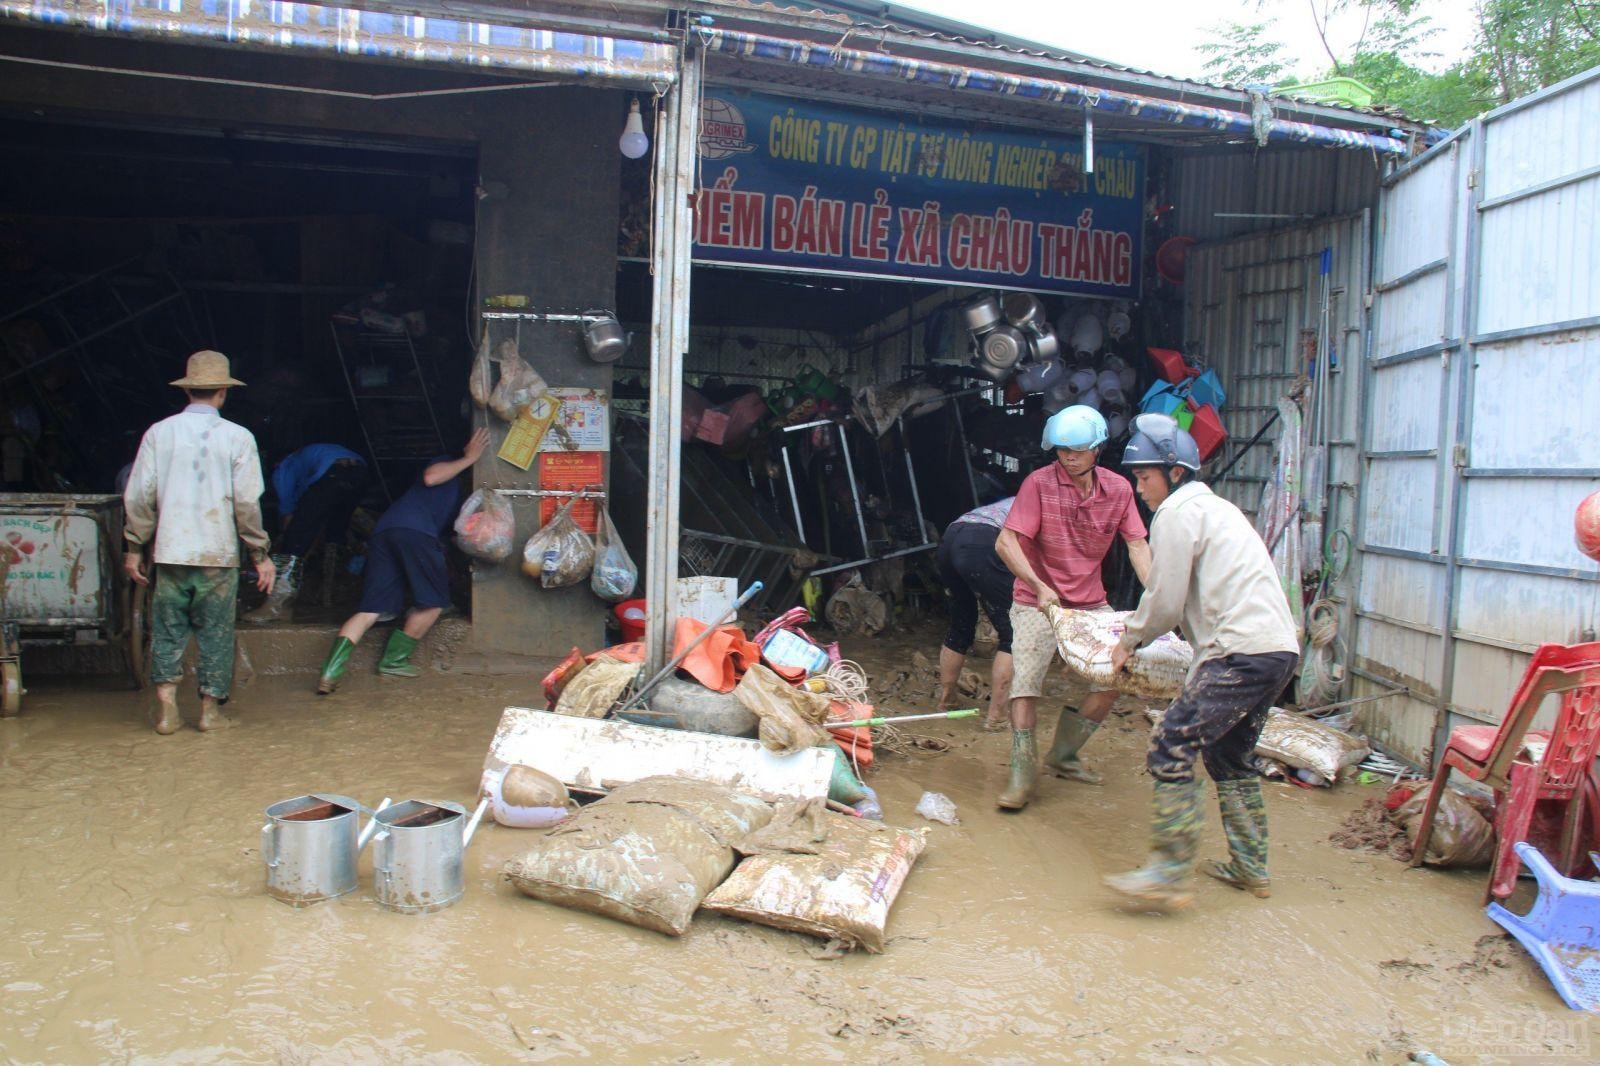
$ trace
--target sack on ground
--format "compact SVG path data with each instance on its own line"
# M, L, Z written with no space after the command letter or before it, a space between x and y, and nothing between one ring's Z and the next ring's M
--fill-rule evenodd
M781 755L788 755L825 743L829 738L820 725L826 720L831 700L828 696L792 686L764 665L757 663L749 667L733 692L743 705L760 719L758 738L764 747Z
M556 511L547 524L528 538L523 549L521 569L526 576L537 579L543 588L559 588L575 584L590 576L595 558L595 544L571 516L571 509L579 497L574 497Z
M704 908L781 929L834 939L880 954L885 948L888 914L916 859L925 846L925 832L893 828L880 823L828 813L824 817L826 839L806 842L805 849L793 848L760 853L745 859L727 880L705 900Z
M474 405L480 409L487 409L493 390L493 375L488 337L486 332L478 346L469 376L469 395Z
M500 418L508 423L514 421L522 410L547 391L546 383L538 373L521 358L513 341L506 340L495 350L501 364L500 377L490 396L489 407Z
M764 801L715 784L659 776L630 783L586 807L535 841L525 855L506 864L505 874L519 890L530 897L611 917L673 936L682 935L704 897L727 877L736 860L733 844L769 822L773 809Z
M632 594L637 582L637 568L629 555L609 515L608 509L602 508L600 512L600 522L595 541L591 589L601 599L614 603L624 601Z
M1193 660L1193 650L1188 643L1170 634L1164 634L1133 653L1122 671L1112 673L1111 656L1125 629L1126 618L1133 612L1085 611L1051 606L1046 613L1055 634L1060 654L1068 668L1096 686L1146 698L1173 699L1180 693Z
M1269 713L1255 750L1256 755L1276 760L1288 766L1312 771L1330 785L1335 782L1341 770L1361 762L1370 756L1371 748L1363 738L1333 728L1309 717L1274 708Z
M1487 867L1493 860L1495 843L1494 828L1468 797L1457 789L1446 787L1440 800L1424 859L1426 864L1447 867ZM1402 826L1414 851L1429 787L1423 787L1394 811L1391 817Z
M458 547L468 555L492 562L501 562L512 552L515 520L510 503L490 489L476 489L463 506L454 523L455 540Z
M639 674L639 664L622 661L602 652L580 670L563 688L554 707L555 713L581 718L602 718L608 713Z

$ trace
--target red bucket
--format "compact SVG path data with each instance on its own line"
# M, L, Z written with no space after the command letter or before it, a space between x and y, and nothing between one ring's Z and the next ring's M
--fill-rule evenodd
M647 601L643 599L631 599L618 604L613 609L621 628L623 643L642 641L645 636L647 612Z

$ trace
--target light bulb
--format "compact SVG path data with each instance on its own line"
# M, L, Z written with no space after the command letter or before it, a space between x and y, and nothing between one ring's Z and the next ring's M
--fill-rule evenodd
M630 107L623 131L618 142L619 151L627 158L636 159L643 157L649 150L650 144L648 137L643 130L640 106L636 98L630 101Z

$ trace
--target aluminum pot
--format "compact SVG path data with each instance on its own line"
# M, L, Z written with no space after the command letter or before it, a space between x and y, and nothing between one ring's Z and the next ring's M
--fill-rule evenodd
M1031 339L1031 344L1035 359L1042 362L1056 358L1060 352L1060 344L1058 336L1048 324L1041 322L1035 334Z
M629 347L631 338L614 315L605 312L591 311L586 314L600 316L588 321L584 331L585 348L590 358L599 363L610 363L621 357Z
M992 296L985 296L967 305L962 310L963 319L969 331L975 334L982 334L998 325L1002 317L998 300Z
M390 909L411 913L425 913L450 906L464 893L463 861L466 848L489 801L483 801L469 820L463 806L445 801L411 800L388 805L373 816L380 829L373 838L374 891L379 903Z
M358 819L362 806L352 798L334 794L307 794L268 806L261 832L261 853L266 869L266 889L270 896L294 906L303 906L344 895L357 886Z
M1006 318L1013 326L1026 331L1033 332L1046 325L1044 308L1036 296L1025 292L1016 292L1008 295L1005 300L1004 309Z
M1013 327L1002 325L996 327L980 339L980 357L983 363L1002 371L1009 371L1017 364L1027 349L1027 340L1021 332Z

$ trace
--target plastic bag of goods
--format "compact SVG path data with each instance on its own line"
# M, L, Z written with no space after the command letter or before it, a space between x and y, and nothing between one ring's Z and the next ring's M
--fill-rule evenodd
M726 878L737 860L733 845L771 820L772 808L764 801L716 784L657 776L621 786L536 839L525 855L506 864L505 873L519 891L534 898L607 916L676 937L686 931L702 899Z
M1447 867L1487 867L1494 858L1495 838L1493 825L1461 790L1446 787L1440 800L1424 859L1426 864ZM1394 810L1391 816L1404 830L1414 850L1429 789L1425 786Z
M501 366L500 379L490 395L489 407L498 417L507 422L513 422L522 410L547 391L546 383L538 373L521 358L512 340L502 341L496 350Z
M898 829L873 821L828 813L824 814L825 838L814 843L812 852L762 852L745 859L730 877L705 899L704 908L777 928L832 939L875 953L884 951L888 914L915 861L925 846L925 831Z
M544 588L557 588L573 585L589 577L595 562L595 544L571 516L571 510L579 497L575 496L555 512L547 524L528 538L523 549L521 569L526 576L537 579Z
M637 582L637 568L628 553L606 509L600 510L600 523L595 542L591 589L599 597L608 602L616 603L624 601L632 594Z
M758 737L763 747L780 755L789 755L826 742L828 738L821 725L827 718L831 701L828 696L791 686L766 666L757 663L749 666L733 691L739 702L760 719Z
M512 553L515 519L510 503L490 489L476 489L463 506L454 523L455 540L458 547L469 556L499 563Z
M1125 620L1132 612L1074 610L1052 605L1047 611L1062 658L1069 668L1096 686L1146 698L1171 699L1180 693L1193 660L1193 651L1189 643L1166 633L1133 653L1122 671L1112 673L1111 656L1125 629Z
M1334 783L1342 769L1358 764L1370 756L1371 748L1363 738L1339 730L1309 717L1274 708L1269 713L1255 750L1256 755L1272 759L1291 767L1309 771L1329 785Z
M478 347L469 376L469 396L476 407L483 410L488 407L493 391L493 375L488 337L486 332Z

